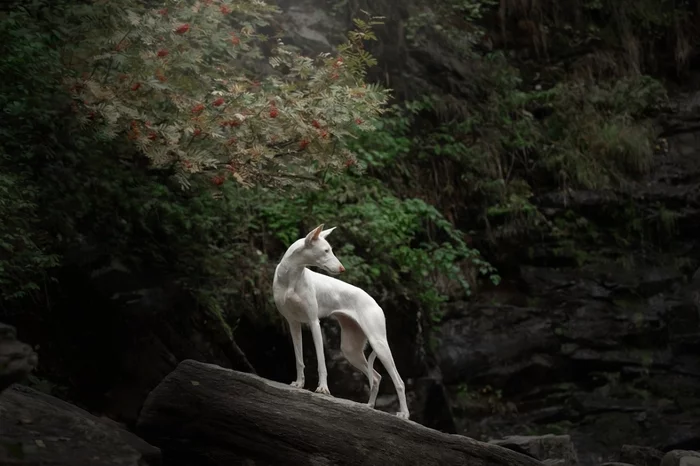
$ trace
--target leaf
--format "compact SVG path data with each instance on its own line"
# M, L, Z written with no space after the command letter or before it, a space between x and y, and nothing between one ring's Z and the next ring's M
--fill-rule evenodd
M126 10L126 13L129 24L133 26L137 26L141 24L142 19L141 16L134 11L132 10Z

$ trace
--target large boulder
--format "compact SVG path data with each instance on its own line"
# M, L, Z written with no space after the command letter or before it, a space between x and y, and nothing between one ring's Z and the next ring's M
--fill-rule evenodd
M37 355L30 346L16 339L16 332L14 327L0 323L0 393L12 384L21 380L29 374L36 366L38 362Z
M682 450L672 450L665 454L661 461L660 466L700 466L700 452L696 451Z
M127 431L114 422L104 418L99 418L73 405L25 386L15 385L0 393L0 464L18 466L112 466L117 464L123 466L155 466L161 464L160 451L135 435Z
M621 449L619 458L620 462L632 464L636 466L659 466L664 455L663 452L654 448L634 445L623 445Z

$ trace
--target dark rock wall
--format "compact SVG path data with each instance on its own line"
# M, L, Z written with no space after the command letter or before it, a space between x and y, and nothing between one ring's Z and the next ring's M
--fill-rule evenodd
M438 352L443 375L451 390L457 420L463 432L476 436L561 432L570 433L580 453L581 464L594 464L612 454L620 443L644 444L663 449L675 447L700 448L700 255L700 148L697 124L700 115L682 111L664 118L664 132L670 149L658 157L652 174L627 193L576 192L564 200L560 193L541 196L540 202L554 218L559 210L572 209L596 222L614 227L625 220L600 213L618 211L619 207L631 201L643 216L653 216L661 205L675 214L676 225L661 247L651 250L640 245L610 247L609 258L600 257L585 266L562 266L554 243L520 259L521 265L501 292L495 290L489 302L452 304L454 310L440 326ZM614 258L631 256L628 263Z

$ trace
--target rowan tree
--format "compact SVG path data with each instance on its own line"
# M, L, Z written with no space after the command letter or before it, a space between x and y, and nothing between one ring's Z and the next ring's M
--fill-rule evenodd
M161 2L158 9L148 9L135 0L120 1L96 0L91 3L71 7L65 27L71 45L64 48L64 62L72 72L64 81L74 100L73 109L84 127L91 127L104 139L123 138L133 143L153 168L171 168L184 187L193 174L206 171L218 185L230 177L244 184L275 184L284 180L310 178L321 170L336 170L355 163L345 144L358 130L372 130L371 122L383 111L388 91L364 82L366 69L376 62L363 47L363 41L376 39L371 28L378 23L375 18L354 21L357 27L335 51L308 58L281 41L262 34L279 10L259 0L220 1L216 0L182 0ZM272 44L270 56L263 55L264 43Z

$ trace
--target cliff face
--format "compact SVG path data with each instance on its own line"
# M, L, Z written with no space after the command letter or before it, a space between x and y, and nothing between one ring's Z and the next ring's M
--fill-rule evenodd
M553 218L565 211L575 212L600 231L616 227L623 207L631 205L645 216L655 215L662 204L672 212L676 220L667 250L653 254L640 248L609 245L607 255L630 256L631 264L601 259L595 264L580 266L567 265L557 242L529 245L533 250L519 258L520 267L510 275L510 285L493 293L489 302L453 304L453 310L439 328L438 356L445 381L450 387L459 427L472 435L496 436L512 433L566 432L572 434L584 464L593 464L599 454L604 456L620 442L652 445L662 448L687 445L696 449L700 440L700 407L696 395L700 389L700 364L696 356L700 343L700 275L697 236L700 225L700 158L698 152L697 114L680 109L663 123L669 149L666 155L658 157L652 174L637 184L628 196L618 192L578 191L566 198L559 193L543 194L539 200Z
M662 448L700 448L700 360L696 357L700 344L700 248L697 243L700 219L700 113L694 103L699 95L692 91L675 97L674 104L655 120L659 130L658 147L648 174L621 189L581 190L539 189L533 200L549 221L563 226L565 236L521 238L509 246L501 286L484 292L474 301L449 303L445 318L434 333L423 327L415 312L388 308L390 337L396 342L399 365L414 391L413 408L422 422L478 438L518 434L570 433L578 447L580 463L587 465L606 458L622 443L644 444ZM321 1L300 2L279 2L286 12L288 40L313 51L335 43L350 14L364 9L386 18L375 53L382 69L376 75L402 99L437 92L456 105L476 99L481 85L472 64L428 33L412 41L407 39L409 24L416 12L429 13L426 4L378 2L369 7L358 1L337 10ZM337 395L365 401L362 376L346 366L334 351L338 346L335 325L326 326ZM536 53L520 40L516 29L494 30L492 37L509 38L514 54ZM437 341L427 353L416 347L415 337L432 333ZM548 71L543 63L530 59L526 73L544 75ZM590 56L590 49L556 50L561 55ZM260 346L245 344L250 355L264 351ZM680 80L685 87L693 87L690 73ZM635 229L638 220L653 227Z

